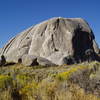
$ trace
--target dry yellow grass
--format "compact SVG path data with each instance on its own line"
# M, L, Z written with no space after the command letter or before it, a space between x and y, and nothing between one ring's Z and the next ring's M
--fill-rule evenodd
M7 67L0 69L0 100L100 100L98 97L92 94L86 94L84 90L77 85L72 83L68 82L68 79L72 73L77 72L77 70L81 70L85 68L88 68L84 65L74 65L77 67L65 66L67 65L57 67L43 68L45 67L39 69L39 68L37 65L35 68L29 67L25 67L21 65L17 64L17 65ZM54 74L54 78L53 76Z

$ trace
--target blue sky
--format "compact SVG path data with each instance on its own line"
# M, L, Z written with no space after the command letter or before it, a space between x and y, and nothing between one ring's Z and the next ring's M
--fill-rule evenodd
M94 34L95 34L96 40L100 47L100 38L99 40L100 34L100 0L0 0L0 47L1 47L11 38L17 34L25 29L26 29L31 26L40 22L48 19L54 17L66 17L70 18L81 17L88 21L88 22L93 30Z

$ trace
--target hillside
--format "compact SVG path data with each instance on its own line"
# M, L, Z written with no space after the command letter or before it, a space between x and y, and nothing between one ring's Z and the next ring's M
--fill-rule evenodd
M0 67L0 100L100 100L100 80L99 82L100 76L100 63L98 62L90 62L92 63L87 63L70 65L54 66L50 67L38 66L30 67L26 67L21 64L7 64L4 66Z

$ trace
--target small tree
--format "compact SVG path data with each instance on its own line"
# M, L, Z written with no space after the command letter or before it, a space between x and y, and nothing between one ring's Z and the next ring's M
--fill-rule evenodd
M1 57L0 63L0 67L1 66L5 65L6 61L5 57L4 56L3 54Z

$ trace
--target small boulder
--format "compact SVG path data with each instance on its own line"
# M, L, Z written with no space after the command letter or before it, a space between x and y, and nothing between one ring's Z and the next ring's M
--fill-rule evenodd
M48 60L42 57L37 57L37 61L39 65L46 66L55 66L57 65Z
M30 55L25 54L27 55L23 55L21 59L19 60L22 60L22 64L26 66L33 66L38 65L37 60L38 59L34 56Z

